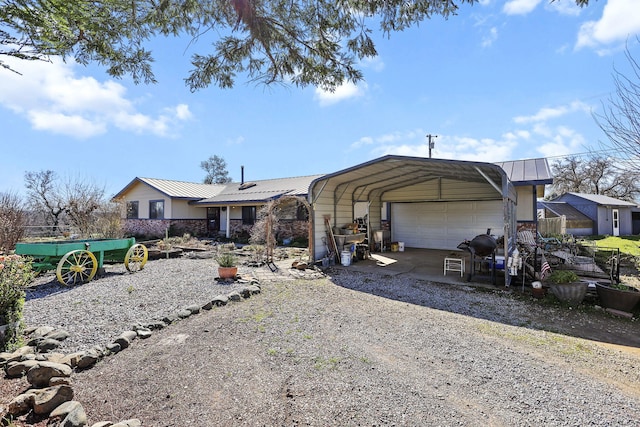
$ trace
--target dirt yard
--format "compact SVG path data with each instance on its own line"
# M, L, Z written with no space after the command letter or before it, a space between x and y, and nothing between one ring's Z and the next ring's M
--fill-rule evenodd
M547 301L539 301L515 291L477 289L470 286L446 285L407 278L358 273L336 267L320 279L296 279L285 274L279 278L262 271L262 294L195 315L155 333L147 340L136 340L130 348L98 363L94 368L72 375L75 397L84 407L91 422L140 418L144 426L239 425L291 426L436 425L496 426L529 425L640 425L640 335L637 321L615 317L589 306L573 309ZM5 406L9 397L27 386L23 380L0 381L0 406ZM42 425L22 419L13 425ZM148 268L149 273L163 276L159 268Z

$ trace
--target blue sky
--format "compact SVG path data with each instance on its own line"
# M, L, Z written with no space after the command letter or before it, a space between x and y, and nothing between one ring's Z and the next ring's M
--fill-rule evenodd
M157 85L134 85L130 79L113 80L97 65L86 67L67 62L13 64L23 76L0 69L0 127L2 131L0 162L0 192L24 193L24 172L53 169L61 179L84 179L104 187L108 196L118 192L136 176L201 182L205 175L199 164L214 154L225 158L231 177L239 181L241 165L245 168L245 180L253 180L334 172L388 154L428 157L427 134L437 135L432 157L491 162L582 153L601 149L606 139L593 117L614 93L613 70L630 71L624 46L640 61L640 16L636 0L592 0L588 8L578 8L573 0L485 0L463 8L447 20L437 17L389 38L376 37L379 56L362 64L365 80L356 86L348 83L331 94L312 87L302 89L292 86L257 86L240 78L234 88L226 91L213 86L192 94L185 85L192 52L207 53L208 46L200 41L190 45L188 39L157 40L153 45Z

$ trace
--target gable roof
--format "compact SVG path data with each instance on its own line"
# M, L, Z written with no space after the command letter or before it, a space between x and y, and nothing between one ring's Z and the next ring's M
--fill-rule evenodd
M598 204L608 206L635 207L638 205L635 203L629 202L622 200L603 195L590 194L570 192L565 194L567 194L587 200Z
M535 159L530 159L499 162L494 163L503 169L512 183L517 186L524 185L544 185L553 183L553 179L549 165L546 158L537 158Z
M312 175L310 176L251 181L240 183L232 183L226 184L224 190L217 195L194 202L193 204L200 205L216 205L234 203L242 203L263 202L279 198L283 196L307 196L311 182L324 175Z
M136 177L112 198L117 199L122 197L136 185L141 183L151 187L156 190L171 198L191 200L199 200L205 198L212 197L224 190L225 184L208 184L179 181L160 179Z

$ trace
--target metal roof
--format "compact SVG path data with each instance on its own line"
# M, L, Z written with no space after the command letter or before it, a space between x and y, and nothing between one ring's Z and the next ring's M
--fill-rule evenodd
M623 206L636 207L638 204L602 195L569 192L567 194L587 200L596 203L600 205L613 206Z
M332 181L338 183L335 192L337 199L345 195L352 197L354 201L365 201L384 192L440 178L473 182L482 181L491 183L499 194L503 193L503 179L506 175L505 171L498 165L487 163L390 155L389 155L346 169L320 177L312 183L312 188L321 182ZM515 198L515 191L510 191L509 197Z
M549 165L546 158L539 158L535 159L530 159L500 162L494 163L501 167L506 173L510 181L516 186L525 185L544 185L553 183L553 179Z
M219 193L225 189L225 185L217 184L208 184L179 181L160 179L136 177L118 193L112 198L117 199L121 197L139 183L145 184L172 198L196 200L212 197Z
M306 196L311 182L324 175L313 175L311 176L273 179L267 180L247 181L243 183L232 183L226 184L225 189L215 196L194 202L194 204L201 205L210 205L236 203L265 202L284 196ZM248 184L256 184L252 186ZM244 185L245 189L241 189Z
M554 214L558 216L565 216L567 220L581 220L592 221L590 218L569 204L565 202L538 201L537 205L539 209L540 208L544 208L548 210Z

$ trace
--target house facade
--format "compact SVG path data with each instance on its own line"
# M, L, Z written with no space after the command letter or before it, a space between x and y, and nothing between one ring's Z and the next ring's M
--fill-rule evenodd
M368 234L384 229L392 240L405 242L407 247L443 249L455 249L460 242L490 230L491 234L505 238L504 252L508 253L515 244L513 237L520 228L535 228L537 221L536 199L544 195L544 185L552 182L546 159L537 159L498 163L498 164L400 156L385 156L332 174L212 185L143 178L136 178L114 197L122 202L126 209L125 227L128 234L164 236L168 229L172 235L187 232L200 236L222 235L231 238L246 235L254 223L260 207L269 202L286 196L305 196L311 208L309 223L305 219L309 212L294 209L289 216L289 236L309 235L313 260L324 257L327 247L323 240L326 236L325 216L329 217L332 226L339 227L366 216Z
M252 227L262 206L271 201L287 196L306 197L309 183L321 175L223 184L204 184L170 180L136 177L112 198L122 202L125 234L157 239L169 235L181 235L187 233L197 236L224 236L228 238L245 238ZM306 236L308 214L307 210L296 207L280 223L281 233L291 237Z

